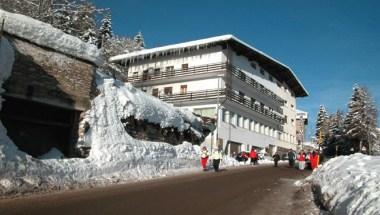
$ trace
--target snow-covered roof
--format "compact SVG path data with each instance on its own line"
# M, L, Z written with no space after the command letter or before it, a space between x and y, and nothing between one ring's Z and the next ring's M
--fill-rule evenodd
M268 72L279 80L286 82L289 87L294 91L297 97L301 97L308 96L308 93L293 71L286 65L244 42L232 35L228 34L225 35L213 37L181 43L137 51L129 53L118 55L110 58L109 61L115 63L124 61L132 59L138 59L144 56L154 54L161 52L165 52L184 49L185 48L193 47L198 48L204 45L211 44L228 43L232 49L239 51L243 55L253 58L263 67L268 68L267 71Z
M0 21L5 20L4 27L4 31L7 33L31 42L43 47L46 47L71 56L84 60L91 62L97 65L101 65L104 61L101 53L96 46L89 44L84 42L78 38L67 34L60 30L54 27L49 24L39 21L27 16L19 14L11 13L0 9Z

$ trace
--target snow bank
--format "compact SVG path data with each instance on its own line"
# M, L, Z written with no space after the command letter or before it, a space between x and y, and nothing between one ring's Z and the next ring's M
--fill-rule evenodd
M19 14L10 13L0 9L0 21L5 20L4 30L8 33L27 40L41 46L50 48L72 56L92 62L98 65L103 65L103 59L101 54L97 47L93 45L84 42L78 38L67 34L60 30L53 27L49 24L30 18L30 17Z
M123 116L134 115L143 117L150 116L146 119L154 121L163 120L162 126L176 126L183 129L186 120L197 122L198 119L188 115L169 105L165 106L153 98L147 97L129 85L106 77L102 77L97 80L100 93L92 102L91 108L86 115L90 128L83 138L87 142L91 143L92 149L88 158L84 159L49 159L41 160L35 159L18 150L11 140L7 137L5 128L0 124L0 157L1 161L0 168L0 193L30 192L35 190L66 189L78 186L89 186L148 179L163 176L176 174L185 171L200 169L199 156L199 146L194 146L186 142L178 146L174 146L166 143L143 141L132 138L125 130L120 120ZM151 112L141 110L148 108Z
M322 166L321 166L308 178L321 192L320 199L323 205L335 214L352 214L370 215L379 214L380 208L380 156L369 156L358 153L350 156L341 156L330 160Z

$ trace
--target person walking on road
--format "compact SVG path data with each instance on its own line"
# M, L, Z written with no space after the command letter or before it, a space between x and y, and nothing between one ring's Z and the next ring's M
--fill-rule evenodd
M213 152L211 156L211 158L213 161L213 165L215 172L218 172L219 170L219 165L222 158L222 154L219 149L218 147L215 147Z
M259 163L257 161L258 159L256 150L252 147L251 151L250 152L249 156L251 160L251 164L256 165Z
M273 156L274 162L274 167L277 167L278 165L278 161L280 160L280 156L277 151Z
M296 156L295 152L291 149L290 149L288 153L289 168L290 167L294 167Z
M304 170L305 166L306 155L302 149L298 156L299 165L299 169L302 170Z
M201 152L201 164L204 171L208 170L207 169L206 167L209 156L209 153L206 146L203 146Z
M319 157L318 153L315 151L313 151L310 156L310 162L312 171L313 170L318 167Z

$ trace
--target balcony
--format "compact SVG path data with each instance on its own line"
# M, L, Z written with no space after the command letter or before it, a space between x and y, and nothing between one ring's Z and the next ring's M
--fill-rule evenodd
M265 87L257 82L257 81L249 77L243 72L238 68L230 64L229 69L231 72L232 76L233 76L249 85L254 88L261 93L262 93L269 97L279 104L283 106L285 103L285 101L270 90Z
M200 101L209 100L213 99L214 100L218 98L218 96L220 100L225 98L225 90L221 89L212 89L210 90L206 90L189 92L176 94L160 95L157 97L161 100L172 104L177 104L189 102L195 102Z
M176 69L163 71L152 71L145 73L141 75L133 75L127 78L126 80L127 82L136 83L146 82L150 81L159 80L177 77L182 77L198 75L203 74L216 73L221 72L225 72L227 68L227 64L223 63L219 63L221 64L210 64L199 66L180 69Z
M274 93L255 80L249 77L243 72L238 68L230 64L224 63L219 63L217 64L210 64L199 66L172 70L162 71L157 71L153 69L150 71L147 70L141 75L136 74L131 76L126 79L127 82L130 82L137 87L147 86L151 86L164 84L168 84L176 82L192 80L196 78L200 80L204 78L215 78L218 74L229 71L232 76L242 81L249 86L257 90L260 94L264 95L278 104L282 106L284 105L285 101Z
M253 111L271 119L282 124L286 123L285 122L284 118L279 114L275 112L271 111L267 108L263 106L261 106L255 103L252 103L251 100L247 99L243 96L240 95L232 90L228 89L227 88L225 94L227 99L231 101L239 104Z
M230 101L234 102L247 108L250 110L260 114L277 122L284 125L284 118L279 114L275 112L269 110L267 107L261 106L255 103L251 103L251 100L247 99L243 96L242 96L230 89L212 89L210 90L196 91L184 93L163 95L159 95L158 98L163 101L176 105L184 104L189 103L200 103L204 101L208 101L212 100L215 102L219 96L220 102L226 99Z

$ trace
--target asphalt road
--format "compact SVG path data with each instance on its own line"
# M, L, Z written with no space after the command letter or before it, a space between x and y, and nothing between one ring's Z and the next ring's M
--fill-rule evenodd
M299 171L283 165L277 168L270 165L261 165L253 167L249 166L227 169L217 173L210 171L148 181L144 182L81 190L33 196L22 198L0 200L0 215L15 214L39 215L52 214L56 215L63 214L78 214L82 215L89 214L130 214L137 215L142 214L189 215L199 214L203 215L244 214L269 214L291 210L291 203L294 197L289 190L289 184L293 184L294 180L304 178L309 175L310 171Z

